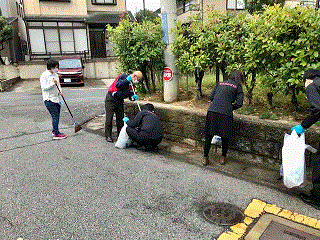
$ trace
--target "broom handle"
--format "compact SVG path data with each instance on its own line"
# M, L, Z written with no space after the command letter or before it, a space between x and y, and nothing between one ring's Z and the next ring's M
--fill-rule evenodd
M71 112L71 111L68 106L63 95L60 95L62 98L64 102L65 103L68 110L74 122L74 118ZM59 88L56 82L55 84L60 94L62 93Z
M134 95L136 95L134 88L134 87L131 81L130 82ZM140 112L141 110L141 109L139 104L137 101L137 103L139 110Z

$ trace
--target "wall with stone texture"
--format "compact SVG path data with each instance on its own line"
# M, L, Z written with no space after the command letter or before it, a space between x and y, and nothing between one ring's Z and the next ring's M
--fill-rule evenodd
M0 65L0 93L1 91L5 91L8 89L15 83L20 80L19 73L19 72L16 66L10 65Z
M257 118L240 115L234 115L234 136L230 145L230 149L229 156L240 161L250 162L254 164L260 165L275 169L279 169L281 162L281 151L285 132L290 134L290 128L298 123L266 120L262 120ZM203 146L204 142L204 131L206 111L190 109L166 104L154 103L156 109L155 112L161 118L164 128L165 134L165 138L175 141L188 144L197 147ZM320 131L313 127L306 133L306 143L314 147L318 148L318 144L320 137ZM125 102L125 110L128 116L134 116L138 111L137 104L134 102ZM306 160L309 166L312 156L307 151Z

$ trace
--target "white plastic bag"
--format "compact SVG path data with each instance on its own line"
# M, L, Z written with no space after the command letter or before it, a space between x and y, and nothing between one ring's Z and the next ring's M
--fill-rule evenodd
M305 160L305 151L306 147L305 142L305 134L303 134L299 137L295 130L290 134L285 134L284 140L284 144L282 149L282 153L283 175L284 185L289 188L300 186L304 185L306 179Z
M216 135L212 138L211 144L216 144L220 145L222 140L221 141L221 137Z
M124 125L120 132L116 143L115 142L115 147L118 148L122 149L127 148L130 144L131 141L130 140L128 135L126 131L127 125L128 124L124 124Z

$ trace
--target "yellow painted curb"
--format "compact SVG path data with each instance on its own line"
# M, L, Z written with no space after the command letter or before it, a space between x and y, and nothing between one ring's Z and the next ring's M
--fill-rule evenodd
M262 214L266 213L285 218L297 223L303 224L311 228L320 229L320 221L314 218L308 217L298 213L294 213L288 210L284 209L272 204L269 204L257 199L253 199L244 211L245 217L242 223L239 223L230 227L229 231L222 233L217 240L238 240L242 239L247 233L248 227L255 222L255 220L259 218Z

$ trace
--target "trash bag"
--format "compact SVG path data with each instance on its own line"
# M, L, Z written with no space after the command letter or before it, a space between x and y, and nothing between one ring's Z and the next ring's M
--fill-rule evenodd
M305 134L303 133L299 137L295 130L290 134L285 134L283 147L282 150L283 177L284 185L289 188L300 186L302 187L305 184L306 180L305 154L306 145L305 144Z
M116 143L115 142L115 147L121 149L127 148L130 145L131 141L126 131L127 125L128 124L124 124L124 125L120 132Z
M221 145L221 143L222 141L220 136L215 135L212 139L211 144Z

